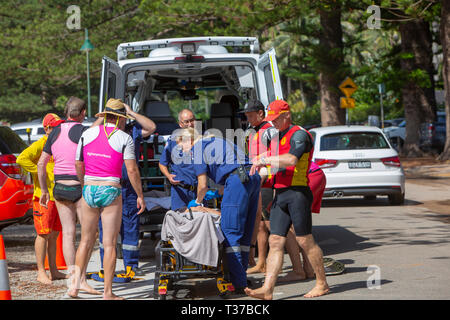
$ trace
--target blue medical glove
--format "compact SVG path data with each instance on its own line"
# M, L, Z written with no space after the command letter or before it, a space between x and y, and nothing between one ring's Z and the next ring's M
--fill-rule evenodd
M208 190L205 195L204 200L208 200L206 201L216 198L220 198L221 196L218 191L219 190L211 191L213 190Z
M194 200L191 200L188 204L187 208L190 208L199 206L200 204L199 205L196 201L196 199L192 199Z

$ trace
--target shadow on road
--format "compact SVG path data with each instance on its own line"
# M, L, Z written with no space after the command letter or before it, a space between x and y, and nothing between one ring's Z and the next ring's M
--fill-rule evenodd
M388 201L387 197L382 197L380 196L373 200L367 200L361 197L335 198L324 198L322 201L322 208L333 207L373 207L388 206L392 206ZM420 205L424 203L409 199L405 199L404 206L411 206Z
M348 291L362 289L367 289L368 287L367 281L353 281L355 282L350 282L338 284L330 286L330 291L328 295L331 295ZM295 299L302 298L304 294L308 293L306 292L300 294L284 297L281 300ZM390 280L380 280L380 285L383 285L394 282Z
M379 244L368 242L369 238L362 237L338 225L326 225L324 226L313 226L313 235L315 240L322 249L324 256L333 255L347 252L358 251L378 246Z

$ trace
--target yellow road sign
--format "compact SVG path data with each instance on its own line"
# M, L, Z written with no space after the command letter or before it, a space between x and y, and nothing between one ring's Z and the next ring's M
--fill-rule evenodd
M340 102L340 107L343 108L354 108L355 106L355 99L351 98L347 98L341 97Z
M349 76L340 84L339 88L344 94L347 98L351 98L349 97L356 91L358 87L356 85Z

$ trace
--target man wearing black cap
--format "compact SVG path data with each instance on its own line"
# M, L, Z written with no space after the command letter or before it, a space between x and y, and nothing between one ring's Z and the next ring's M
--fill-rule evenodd
M260 156L267 152L272 137L277 134L277 130L268 122L264 121L265 115L265 106L258 100L250 100L245 106L243 111L249 124L247 150L249 159L253 162ZM261 193L259 200L258 207L252 241L250 256L250 264L254 263L255 244L258 240L258 262L254 267L247 270L247 273L251 274L265 271L265 260L267 254L268 232L268 213L264 209L268 207L273 198L273 192L271 188L270 179L267 179L262 186Z

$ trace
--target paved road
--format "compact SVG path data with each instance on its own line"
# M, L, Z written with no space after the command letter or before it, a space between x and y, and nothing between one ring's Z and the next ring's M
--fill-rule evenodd
M365 201L361 198L325 199L321 214L313 216L313 234L323 250L325 256L330 257L345 263L346 269L345 274L327 277L332 293L316 299L330 300L362 299L366 300L389 299L450 299L450 205L450 179L440 180L408 180L406 187L406 202L404 206L390 206L386 198L380 197L372 201ZM152 298L153 277L155 268L154 260L147 258L140 265L147 273L144 279L127 284L115 284L115 293L130 299L147 299ZM181 282L167 299L219 299L215 285L215 280L192 280ZM274 299L299 299L312 288L314 281L279 284L275 290ZM94 252L88 270L94 271L98 270L98 254ZM153 243L148 239L144 239L142 253L151 251ZM289 270L290 259L285 255L284 271ZM255 283L260 283L262 275L251 276ZM92 281L93 285L102 290L100 283ZM246 296L238 299L251 299ZM91 297L82 295L83 299ZM122 267L119 261L118 270Z

